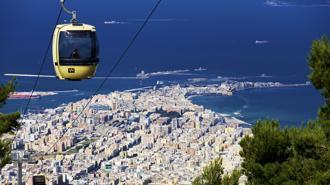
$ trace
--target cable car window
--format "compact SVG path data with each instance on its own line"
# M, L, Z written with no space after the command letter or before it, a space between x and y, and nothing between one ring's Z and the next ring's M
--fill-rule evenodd
M95 32L87 31L66 31L60 33L59 44L59 49L60 65L94 65L94 64L99 62L98 53L98 41Z
M59 48L60 58L85 59L88 58L92 58L92 51L93 47L92 32L82 31L68 31L66 32L61 32L60 37Z

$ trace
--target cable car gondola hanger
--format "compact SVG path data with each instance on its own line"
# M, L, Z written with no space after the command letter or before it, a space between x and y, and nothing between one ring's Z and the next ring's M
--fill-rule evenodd
M94 77L99 61L99 49L96 31L95 27L91 25L79 23L77 19L77 12L68 10L64 4L64 0L60 0L63 10L72 16L70 24L61 24L57 25L54 31L53 38L53 45L52 49L54 69L55 69L56 77L62 80L76 80L89 79Z

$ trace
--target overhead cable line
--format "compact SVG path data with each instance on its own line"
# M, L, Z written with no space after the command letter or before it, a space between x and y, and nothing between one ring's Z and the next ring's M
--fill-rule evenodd
M42 61L39 68L36 80L34 82L32 90L25 107L22 115L23 115L23 117L21 117L19 124L20 127L24 125L23 124L24 116L27 112L29 108L29 107L33 94L35 91L38 85L39 79L44 66L46 60L51 46L52 44L53 35L52 33L50 39L49 37L48 45L42 59ZM55 29L59 22L63 9L62 7L61 7L56 19L55 24L53 27L53 31ZM11 141L12 144L16 139L19 131L19 129L17 129L13 138ZM21 176L19 177L18 178L18 184L22 184L22 176ZM18 156L19 158L21 157L19 156ZM20 171L19 169L17 170ZM19 166L21 165L17 165ZM19 168L21 167L17 167Z
M51 36L49 40L48 45L42 59L42 61L39 68L36 80L34 82L33 89L32 87L31 94L29 96L27 103L25 107L22 115L24 116L29 108L30 103L34 93L37 87L39 80L40 76L42 76L41 73L42 71L46 60L51 46L52 44L53 34L51 34ZM54 30L58 24L63 10L62 7L61 7L59 12L54 26L53 29ZM15 134L13 140L12 138L12 142L15 141L16 138L19 130L17 130ZM21 118L19 125L22 126L21 124L23 123L23 118Z
M78 119L83 113L91 102L93 98L97 95L104 85L108 79L122 61L131 47L132 47L135 42L140 34L142 32L146 25L149 21L152 16L156 11L162 1L163 0L158 0L148 15L143 23L134 35L133 37L128 44L128 45L124 50L117 60L104 79L92 95L81 111L75 119L73 119L72 123L75 123ZM62 135L62 136L57 139L56 142L51 145L46 151L44 155L47 155L50 150L55 147L58 142L63 138L68 131L70 129L65 129ZM43 161L41 170L42 172L43 166Z

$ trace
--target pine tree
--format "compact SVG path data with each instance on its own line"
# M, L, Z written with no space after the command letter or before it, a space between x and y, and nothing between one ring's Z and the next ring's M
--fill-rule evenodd
M20 115L17 111L16 113L8 114L4 114L0 113L0 138L3 134L7 133L10 133L15 129L19 128L19 124L16 120L20 118ZM10 163L11 142L7 140L1 139L0 140L0 168L4 167L9 161ZM7 98L8 98L10 93L14 91L16 86L15 79L14 79L10 81L5 85L0 85L0 107L4 106L6 103Z
M222 185L239 185L239 180L241 176L241 171L236 169L230 174L226 174L228 175L223 176L222 181Z
M222 177L223 173L222 160L221 158L217 158L208 165L209 166L204 167L202 174L200 176L196 177L192 184L195 185L221 185L222 183Z
M242 148L241 155L244 159L242 166L244 174L248 176L248 183L256 185L267 184L271 185L282 184L291 184L304 185L315 184L322 185L330 184L330 43L325 35L320 40L314 41L312 45L308 60L311 70L310 79L315 88L320 90L325 100L325 105L319 109L319 114L316 121L310 121L307 126L299 128L290 128L280 129L277 121L268 121L266 120L258 122L252 129L253 137L245 137L240 143Z
M276 121L263 120L256 123L252 130L253 134L253 138L248 136L242 139L240 143L242 150L240 154L244 159L242 164L243 172L248 178L248 184L261 185L294 184L300 185L319 184L326 184L330 183L329 178L330 163L329 152L326 139L326 136L321 127L313 122L310 122L307 127L295 128L280 128L278 122ZM322 181L326 181L326 183L322 183Z
M308 58L308 62L311 70L309 77L311 81L315 87L316 88L320 90L325 99L325 105L319 109L319 119L326 120L330 120L330 44L328 39L325 35L319 40L315 40L312 44L311 50Z
M239 170L235 170L230 174L223 175L222 159L221 158L217 158L205 167L204 167L201 175L195 178L192 184L195 185L238 185L239 179L241 177L241 173Z

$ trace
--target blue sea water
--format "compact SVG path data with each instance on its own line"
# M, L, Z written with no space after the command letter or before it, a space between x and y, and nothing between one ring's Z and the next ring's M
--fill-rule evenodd
M134 76L142 70L149 72L182 69L192 69L202 66L209 70L189 76L154 77L145 81L133 80L108 80L99 93L108 93L115 90L122 90L153 85L158 80L174 82L185 82L188 78L199 77L234 76L238 77L247 76L256 76L264 73L273 77L267 80L285 83L299 83L306 82L309 71L306 59L312 41L324 35L330 36L330 9L329 2L325 0L284 0L277 6L266 4L266 0L164 0L157 11L123 61L114 72L112 76ZM34 74L38 72L41 60L53 31L54 22L60 8L58 0L52 1L37 0L33 1L3 0L0 15L0 83L4 83L10 79L1 75L5 73L13 73ZM82 22L96 25L101 49L101 60L96 76L105 76L113 65L154 4L155 0L141 0L137 1L125 0L91 0L81 1L67 0L67 7L78 10L78 19ZM294 89L281 89L274 91L249 91L237 93L252 93L245 96L256 105L242 111L249 121L262 117L262 113L254 113L258 110L266 110L270 107L271 117L278 118L275 108L280 101L270 101L276 98L285 102L293 101L298 103L282 106L281 109L286 110L288 116L280 119L290 123L310 119L315 115L316 107L323 103L317 91L312 88L303 88L298 91ZM40 79L36 90L41 91L68 90L77 89L79 93L65 94L33 100L31 106L52 107L71 101L87 98L101 82L97 80L89 80L78 82L70 82L53 79ZM0 111L5 112L19 110L27 102L23 100L10 100ZM18 91L31 91L35 78L18 78ZM49 53L41 74L54 74L52 66L51 53ZM238 110L240 105L236 107L224 100L224 104L234 111ZM300 114L290 111L295 110L295 106L307 108ZM60 21L61 24L70 19L68 15L62 14ZM253 99L256 95L265 100L254 103ZM256 44L255 40L267 40L267 44ZM105 21L115 21L123 24L104 24ZM230 97L235 101L240 101L237 95ZM261 80L250 78L248 80L254 81ZM290 6L286 6L285 2L289 2ZM280 92L288 92L285 96Z
M254 124L257 120L266 119L278 120L282 126L300 126L308 121L316 119L318 108L323 102L323 100L313 87L309 86L307 87L290 87L280 88L258 89L254 89L244 90L236 93L232 96L206 96L194 97L192 100L193 103L200 105L217 112L231 115L249 123Z

